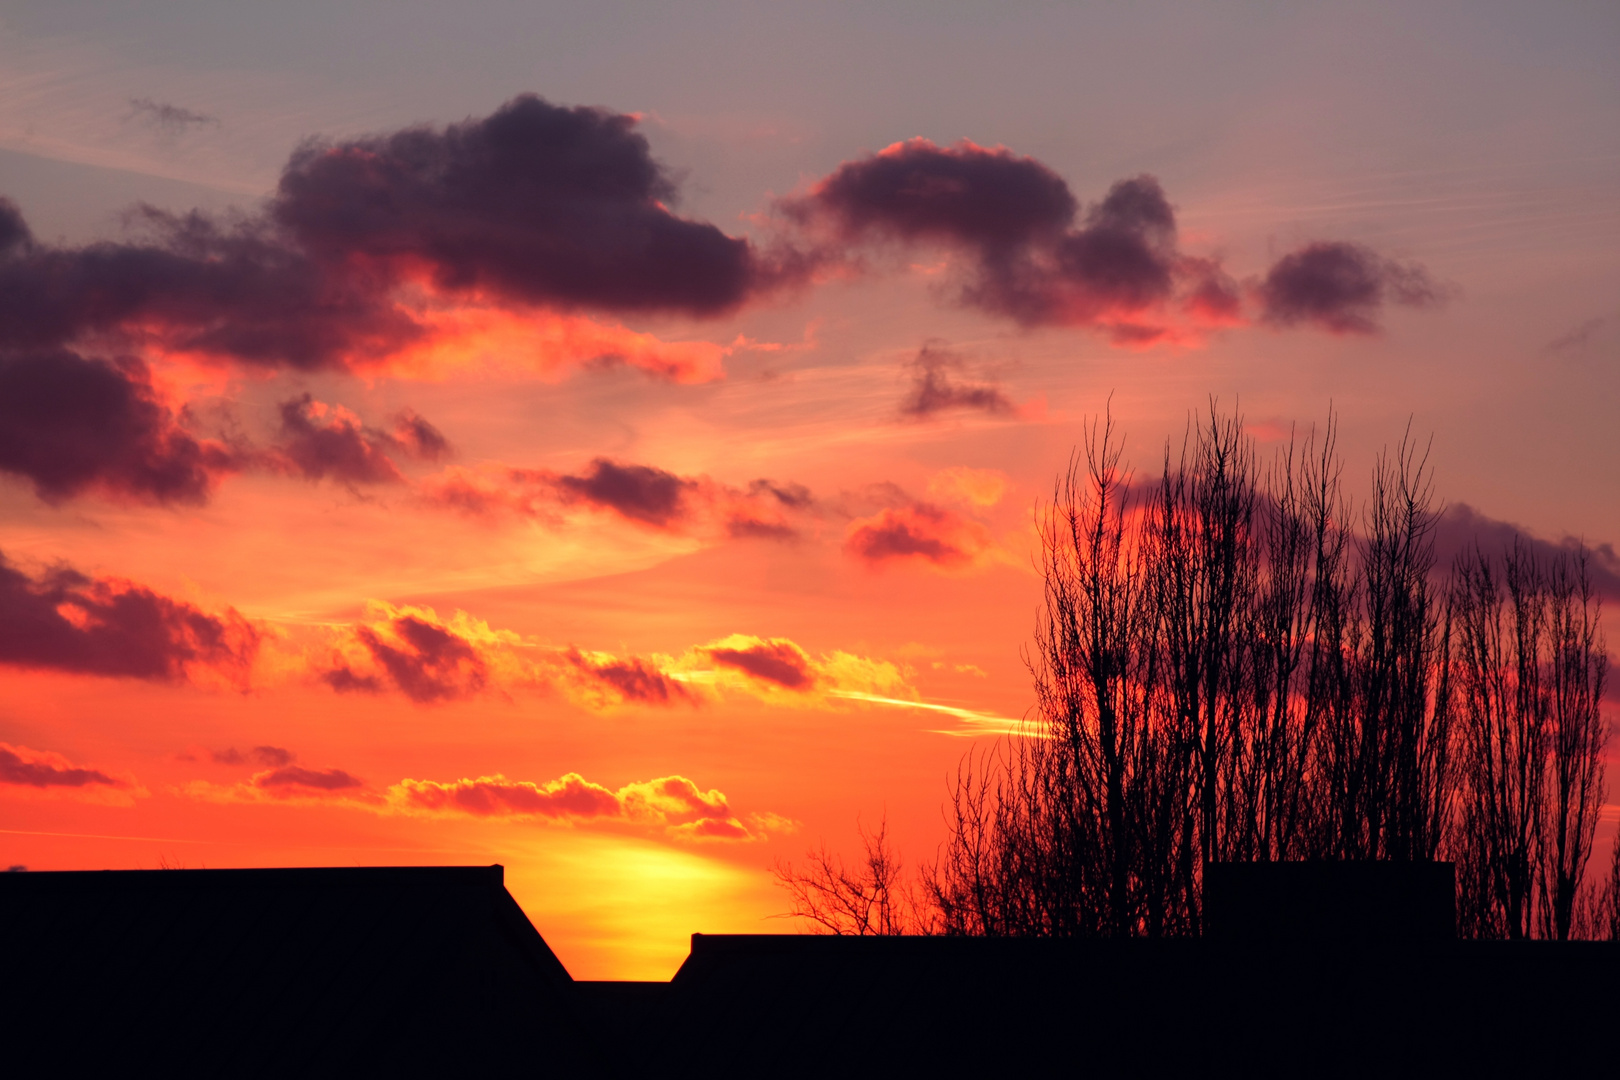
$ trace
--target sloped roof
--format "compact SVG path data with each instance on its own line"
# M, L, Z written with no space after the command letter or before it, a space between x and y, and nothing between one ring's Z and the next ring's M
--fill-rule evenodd
M492 1068L542 1074L588 1068L597 1056L580 1025L570 976L504 888L502 867L445 867L57 872L0 874L0 931L4 936L3 987L7 1062L45 1072L156 1064L175 1074L311 1076L405 1074Z

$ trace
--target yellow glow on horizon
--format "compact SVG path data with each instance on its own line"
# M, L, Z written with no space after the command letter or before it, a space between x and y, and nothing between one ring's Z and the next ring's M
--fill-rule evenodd
M575 979L668 980L686 958L693 932L779 932L784 928L763 922L773 902L765 875L704 855L701 849L683 850L650 840L583 832L552 831L507 856L506 884Z

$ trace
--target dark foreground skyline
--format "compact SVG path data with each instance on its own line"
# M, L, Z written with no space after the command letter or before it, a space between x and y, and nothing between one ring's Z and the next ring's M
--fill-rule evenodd
M161 1068L167 1075L352 1075L355 1071L427 1076L464 1068L612 1076L819 1076L850 1061L877 1072L991 1075L1026 1070L1168 1076L1198 1069L1288 1075L1571 1075L1605 1067L1606 1053L1591 1041L1620 1003L1613 977L1619 943L1457 942L1447 918L1449 866L1300 865L1241 868L1243 879L1210 875L1224 921L1203 939L1144 941L693 934L690 954L671 982L575 982L504 888L501 866L13 874L0 879L0 912L32 933L12 937L4 1026L17 1068L52 1071Z
M577 975L666 977L684 961L690 931L768 932L787 903L769 868L821 845L847 852L879 820L914 870L949 839L940 811L959 762L1029 717L1038 697L1024 660L1043 600L1034 517L1091 419L1113 413L1144 485L1210 401L1243 418L1263 462L1334 414L1358 531L1378 453L1411 431L1428 450L1448 552L1528 536L1545 552L1582 539L1611 612L1617 595L1620 357L1620 19L1611 3L1017 4L454 3L110 4L96 0L0 1L0 560L0 864L59 869L503 862L513 894ZM1612 796L1593 840L1601 862L1616 828Z

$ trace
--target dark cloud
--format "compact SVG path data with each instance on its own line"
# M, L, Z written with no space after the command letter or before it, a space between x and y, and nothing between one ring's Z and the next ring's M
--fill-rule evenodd
M805 485L789 482L784 483L762 478L751 481L744 491L721 488L719 499L726 506L725 527L728 536L740 539L763 539L786 541L797 539L801 532L787 519L787 512L800 512L808 510L816 503L810 491Z
M256 654L261 635L234 610L217 617L129 582L92 579L66 566L50 569L34 579L0 557L0 663L25 668L55 670L94 675L173 681L184 678L195 668L211 668L240 682Z
M1609 603L1620 603L1620 557L1612 543L1585 544L1575 537L1566 536L1556 542L1537 537L1518 525L1488 517L1466 503L1456 503L1447 507L1438 520L1435 532L1436 574L1449 574L1456 558L1478 549L1492 556L1497 556L1518 544L1527 545L1542 562L1549 563L1558 558L1575 556L1584 546L1589 554L1588 572L1594 593Z
M426 482L419 490L420 497L428 504L456 511L471 517L493 520L509 514L521 517L540 519L555 525L561 523L561 516L557 511L558 496L554 482L557 474L544 470L499 467L479 473L462 470L450 470L446 475Z
M1216 259L1183 256L1179 265L1179 271L1184 280L1185 296L1183 303L1187 311L1203 324L1216 326L1241 324L1244 320L1242 291L1240 285Z
M406 805L417 809L437 811L456 811L480 817L509 816L538 816L548 818L576 818L623 817L626 809L618 793L586 780L577 773L570 773L559 779L543 784L525 781L509 781L504 776L482 777L445 783L407 779L395 788Z
M28 479L41 499L54 504L93 488L118 496L159 503L203 503L218 476L243 466L241 454L217 442L197 439L181 427L176 416L158 397L145 364L135 358L97 359L60 349L0 354L0 470Z
M1282 327L1309 322L1338 334L1369 334L1378 332L1381 312L1389 304L1428 308L1444 301L1444 291L1421 266L1388 259L1364 246L1345 242L1314 242L1281 258L1270 270L1258 288L1264 320Z
M782 216L810 236L821 235L819 259L837 260L871 241L941 244L967 257L957 301L1029 326L1064 325L1098 327L1121 345L1145 345L1174 335L1171 310L1180 311L1195 328L1216 328L1244 323L1243 290L1216 258L1186 254L1179 246L1175 213L1157 178L1145 174L1115 182L1100 202L1084 208L1061 177L1043 163L1002 148L989 149L964 141L946 148L919 137L843 165L802 194L778 203ZM1359 245L1323 241L1280 259L1256 290L1265 321L1281 326L1312 324L1340 334L1375 331L1379 314L1386 305L1435 306L1446 294L1419 265L1387 259Z
M810 490L804 485L791 482L784 483L762 478L750 482L746 493L751 497L769 497L784 507L794 509L805 509L811 506L814 501Z
M401 446L394 437L364 426L352 418L331 411L307 394L280 404L281 439L273 449L274 459L287 470L311 480L330 478L349 485L398 483L404 480L387 451Z
M932 561L943 561L960 556L961 552L947 541L932 535L924 529L919 529L915 520L888 520L886 510L884 519L862 527L851 535L847 544L848 549L861 558L876 561L899 556L919 555Z
M965 142L947 150L925 139L913 139L859 160L846 163L816 185L807 203L786 203L788 213L802 217L812 210L829 213L848 239L857 240L872 232L907 240L934 240L969 244L985 252L1010 252L1045 243L1069 230L1080 206L1061 177L1031 157L1018 157L1005 149L987 150Z
M437 462L451 455L453 450L445 436L432 424L412 410L405 410L396 418L393 439L405 452L421 460Z
M14 202L8 198L0 195L0 258L14 250L30 246L32 239L31 233L20 210Z
M270 767L280 767L291 763L295 756L292 752L286 749L268 745L253 747L250 753L255 761Z
M852 523L846 536L845 552L873 565L899 559L918 558L941 567L959 566L971 562L989 543L983 528L953 512L925 502L911 502L905 505L885 508L875 515Z
M791 641L767 640L743 649L723 648L712 648L707 651L716 663L742 671L754 677L794 690L807 689L813 685L815 678L809 659L803 651Z
M144 362L129 356L108 359L89 357L64 349L0 353L0 470L28 480L41 500L55 504L93 490L110 496L160 504L203 504L221 477L250 468L268 468L313 480L328 478L350 485L396 483L404 479L390 454L437 462L453 452L443 434L426 419L408 409L397 417L392 433L364 425L351 415L316 401L308 394L281 403L279 440L266 451L233 439L231 443L196 436L162 399Z
M413 701L424 704L470 696L486 687L488 675L486 663L471 643L448 629L413 615L403 615L387 623L388 638L370 626L356 626L354 635L396 687ZM378 676L354 672L349 666L341 664L319 676L337 692L380 692L384 686Z
M0 743L0 783L38 788L62 787L79 788L95 785L122 787L123 783L98 770L74 767L60 761L58 755L38 753Z
M786 216L805 225L828 220L845 244L880 238L943 243L966 251L973 263L959 300L1026 325L1095 325L1126 321L1169 299L1175 289L1179 261L1174 214L1156 179L1145 175L1115 183L1103 200L1085 212L1060 176L1035 159L964 142L946 149L924 139L913 139L871 156L844 164L805 195L782 204Z
M1156 178L1145 175L1116 182L1102 201L1087 213L1083 227L1062 237L1058 249L1058 266L1064 283L1078 288L1078 296L1072 299L1057 297L1060 312L1079 299L1081 311L1094 305L1097 310L1122 309L1131 312L1168 298L1172 290L1176 257L1176 230L1174 213ZM1016 314L1019 301L1012 302L1010 313Z
M284 472L313 480L329 478L349 486L402 483L405 479L391 455L402 455L428 461L439 461L453 452L440 430L410 409L398 415L392 433L365 425L345 410L332 408L307 393L279 404L280 425L279 442L257 459Z
M320 679L338 693L381 693L384 688L382 681L375 676L356 673L349 667L341 663L337 666L320 674Z
M655 467L640 465L621 465L602 457L592 461L587 472L580 476L562 475L553 480L556 489L567 501L579 501L598 507L613 510L625 518L662 528L672 527L685 512L684 497L687 492L697 487L696 483Z
M179 106L145 97L128 99L132 118L136 118L166 134L176 135L196 127L220 124L219 118Z
M952 382L949 372L962 370L964 364L960 357L934 345L925 345L907 365L912 375L913 385L900 407L901 415L922 419L946 411L958 409L978 410L994 414L1007 414L1016 410L1013 404L995 385L978 382Z
M236 765L244 765L251 761L270 768L288 765L294 760L295 756L292 752L283 748L266 745L253 747L244 753L234 747L210 752L210 758L215 764Z
M628 700L661 705L680 700L691 700L690 695L680 683L666 675L654 665L641 658L594 660L581 653L577 648L568 652L568 659L582 672L612 689L621 697Z
M736 512L727 518L725 525L727 535L736 539L762 539L782 541L796 540L800 535L799 530L781 520L762 519L745 512Z
M271 790L293 788L304 788L325 791L337 791L363 787L363 781L340 769L315 770L293 765L285 765L254 776L251 784L257 788Z
M344 367L378 359L422 337L423 328L387 299L393 278L362 268L318 265L259 220L227 226L196 212L181 217L143 206L131 216L146 238L119 243L101 242L77 248L27 244L0 261L0 350L43 349L106 338L132 345L150 340L168 349L236 360L250 365L315 370Z
M748 840L754 838L734 816L725 795L716 789L705 791L688 779L678 775L627 784L616 791L589 781L575 772L549 782L513 781L500 774L447 782L407 779L390 789L390 796L400 804L415 810L469 814L478 817L591 821L606 820L664 827L668 834L679 838Z
M708 316L734 308L746 299L760 273L749 245L706 223L680 218L666 207L676 198L675 184L635 129L636 118L598 108L554 106L531 94L515 98L488 117L437 128L421 127L343 143L310 143L294 154L281 179L271 214L305 248L330 265L357 259L386 263L406 261L429 268L440 290L489 292L526 303L620 311L672 311Z
M0 350L57 348L107 338L256 365L308 371L365 367L423 339L429 331L395 300L400 290L428 278L436 291L519 307L581 308L613 313L666 311L706 317L727 311L797 272L759 257L747 241L671 212L676 185L635 129L636 118L600 109L560 107L523 95L491 114L440 129L421 127L344 142L307 142L294 153L264 214L220 219L197 212L177 216L143 205L130 214L131 239L76 247L35 244L14 204L0 201ZM181 119L155 102L143 115Z
M1577 351L1584 348L1609 320L1603 317L1593 317L1548 343L1544 348L1544 352L1555 353ZM0 225L0 248L4 247L3 232L3 225Z
M683 477L655 466L621 463L598 457L578 474L560 474L549 470L506 468L475 473L459 470L423 486L421 495L427 502L486 519L511 513L561 524L560 507L582 505L611 512L639 524L667 531L716 530L737 538L793 539L800 534L791 519L815 505L810 490L799 484L758 479L739 489L704 477Z

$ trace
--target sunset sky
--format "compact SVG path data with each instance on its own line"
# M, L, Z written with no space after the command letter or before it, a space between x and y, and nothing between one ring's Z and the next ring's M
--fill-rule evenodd
M768 869L822 843L848 852L884 816L909 865L930 858L945 832L939 808L958 760L1024 716L1033 699L1023 658L1041 596L1031 515L1092 418L1111 408L1137 469L1150 472L1210 399L1241 413L1264 454L1335 412L1350 493L1363 496L1376 453L1408 430L1427 440L1449 546L1476 535L1585 539L1610 613L1620 599L1620 203L1620 7L1612 3L638 3L0 0L0 440L0 862L36 869L503 863L511 890L576 978L668 978L690 933L791 931Z

